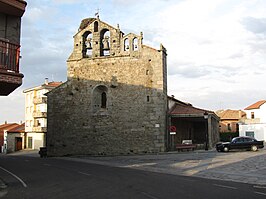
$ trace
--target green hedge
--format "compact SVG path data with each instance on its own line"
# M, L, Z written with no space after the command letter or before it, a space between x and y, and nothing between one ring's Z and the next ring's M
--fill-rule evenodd
M240 136L239 135L239 133L237 132L222 132L224 133L220 133L220 141L227 142L227 141L231 141L232 138Z

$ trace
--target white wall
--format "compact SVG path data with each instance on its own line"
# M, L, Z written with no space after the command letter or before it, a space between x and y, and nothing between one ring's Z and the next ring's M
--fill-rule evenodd
M248 125L244 124L240 124L239 127L239 136L246 136L246 132L249 131L249 132L252 131L254 132L254 135L255 139L259 140L263 140L266 141L266 124L250 124Z
M45 145L45 134L43 133L27 133L27 140L28 138L28 137L32 137L32 149L36 149L38 150L41 148L39 147L44 147ZM27 141L27 149L28 147L28 139Z
M260 119L260 123L266 123L266 103L262 105L261 104L260 109L256 109L246 110L245 111L247 115L247 119L251 119L251 112L255 112L254 113L255 118L259 118Z

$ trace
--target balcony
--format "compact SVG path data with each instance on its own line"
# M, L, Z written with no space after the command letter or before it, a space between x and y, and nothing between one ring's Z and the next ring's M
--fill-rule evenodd
M33 103L36 104L44 104L42 103L47 104L47 97L34 97L33 99Z
M34 131L32 132L47 132L47 127L35 126L34 126L32 130Z
M20 46L16 44L11 43L4 39L0 39L0 89L0 95L6 96L8 95L21 85L22 83L23 74L19 73L19 64L20 50Z
M36 118L46 118L47 116L47 112L35 111L33 113L33 117Z

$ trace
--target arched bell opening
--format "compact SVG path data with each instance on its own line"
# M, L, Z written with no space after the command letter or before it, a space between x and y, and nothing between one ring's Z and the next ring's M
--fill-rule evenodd
M92 56L93 44L93 35L90 31L86 31L83 35L83 57L90 57Z
M103 29L100 34L100 39L101 43L100 48L100 56L109 56L110 54L110 31L107 29Z

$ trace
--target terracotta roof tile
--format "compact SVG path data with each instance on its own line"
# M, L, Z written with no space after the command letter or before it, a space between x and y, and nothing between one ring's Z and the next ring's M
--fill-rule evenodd
M202 109L196 108L189 104L188 105L182 104L178 104L177 102L174 106L174 107L170 112L170 114L177 114L175 115L180 114L204 114L205 112L212 113L214 112Z
M41 86L55 87L56 87L62 84L62 82L49 82L48 84L44 84Z
M25 132L25 123L21 124L19 126L19 124L8 130L8 132Z
M245 108L244 110L258 109L259 109L261 105L263 105L266 101L266 100L261 100Z
M217 112L216 114L222 119L235 119L237 120L241 118L246 116L246 113L244 111L238 110L232 110L228 109L226 110Z
M0 131L8 130L13 128L19 124L16 123L7 123L9 124L4 124L0 125Z

